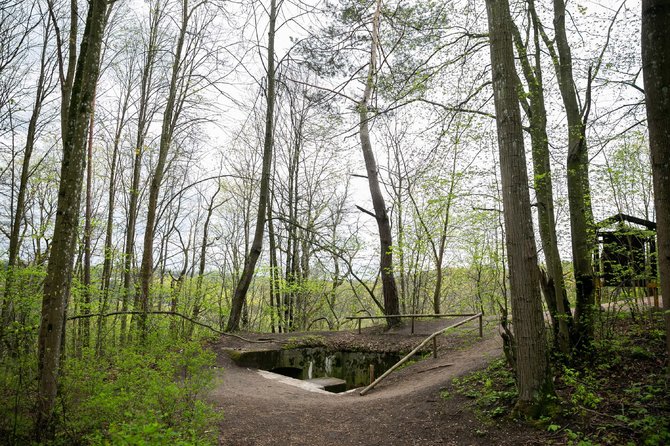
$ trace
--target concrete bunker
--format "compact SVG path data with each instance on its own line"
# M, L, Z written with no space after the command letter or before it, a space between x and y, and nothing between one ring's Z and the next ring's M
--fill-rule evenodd
M368 385L392 366L403 356L397 352L332 351L321 347L304 348L272 350L236 351L231 356L238 365L246 367L255 368L310 382L325 390L336 393Z

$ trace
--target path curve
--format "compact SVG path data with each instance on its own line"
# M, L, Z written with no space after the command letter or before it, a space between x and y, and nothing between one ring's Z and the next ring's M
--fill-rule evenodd
M219 364L223 369L220 382L212 394L212 399L224 412L219 444L240 446L287 445L323 446L336 445L435 445L492 444L492 437L482 438L481 429L474 433L473 425L479 422L463 415L463 401L439 398L439 391L455 377L484 367L501 353L501 339L493 335L464 349L447 352L437 359L428 359L395 372L363 398L356 391L345 394L325 394L310 392L260 375L257 370L239 367L224 353L219 355ZM509 440L504 436L495 440L495 444L524 444L519 438Z

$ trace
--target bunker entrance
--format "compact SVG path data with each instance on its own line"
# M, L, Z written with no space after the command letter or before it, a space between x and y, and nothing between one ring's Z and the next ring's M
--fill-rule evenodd
M402 358L401 353L340 351L329 351L323 348L301 348L301 349L249 351L234 354L234 361L241 366L261 369L293 378L312 382L317 386L329 391L336 393L368 385L373 380L382 374Z

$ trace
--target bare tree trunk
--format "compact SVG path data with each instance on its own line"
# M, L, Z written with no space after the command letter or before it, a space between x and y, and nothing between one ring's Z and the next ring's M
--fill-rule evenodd
M160 3L151 3L151 10L149 38L145 51L145 57L140 86L140 93L135 146L135 154L133 164L133 173L129 195L130 195L124 253L122 312L128 312L130 297L136 295L132 271L135 252L135 242L142 162L145 141L152 114L149 104L152 92L154 68L158 51L159 27L164 11ZM127 332L127 316L121 316L120 337L121 344L125 344Z
M270 304L270 317L271 333L282 332L281 319L279 311L281 307L280 286L277 256L277 246L274 227L273 214L273 201L271 197L268 201L267 215L268 219L268 230L270 261L270 294L269 298Z
M390 144L393 148L393 157L396 169L395 174L397 178L397 185L392 181L391 187L393 192L393 196L395 213L395 235L399 252L399 257L397 260L397 267L395 270L399 277L399 293L398 297L399 303L399 311L403 314L407 312L408 302L407 270L405 262L410 247L406 246L405 237L405 231L403 194L403 190L406 189L411 201L411 185L404 186L405 174L400 170L404 163L401 152L401 145L399 141L392 139ZM416 214L421 219L420 215Z
M182 0L182 13L179 36L176 45L168 96L164 111L159 147L158 159L151 180L149 191L149 198L144 236L142 261L140 271L140 305L141 313L139 317L139 329L142 342L146 341L147 333L147 317L149 309L149 300L150 286L153 273L153 246L159 194L169 151L175 127L175 107L177 99L179 77L182 61L182 54L190 16L188 0Z
M402 251L398 260L398 271L400 276L399 280L400 284L399 303L399 310L406 314L407 308L407 294L405 255L405 235L403 217L403 210L402 205L398 204L396 212L397 237L397 241L402 250ZM397 201L400 201L399 196Z
M443 227L443 231L440 237L439 249L436 258L435 256L436 274L436 278L432 301L433 301L433 312L436 314L440 314L441 310L441 300L443 276L443 265L446 242L446 233L449 223L449 205L447 209ZM451 197L449 197L447 201L451 202Z
M77 60L77 41L79 17L78 4L78 0L70 0L70 27L67 44L68 48L68 61L66 69L64 57L62 53L62 37L58 28L56 26L57 51L59 66L59 74L61 90L61 128L64 129L68 126L68 116L70 109L71 98ZM49 5L49 13L54 24L58 23L50 2Z
M50 76L47 72L47 55L49 31L51 27L51 20L47 18L44 41L43 40L40 62L40 70L32 113L29 119L21 170L19 187L14 216L10 230L7 270L2 307L2 315L0 333L14 317L13 304L15 298L14 291L15 271L18 261L18 256L21 243L21 234L26 211L26 198L30 173L30 163L35 143L38 123L44 101L49 90Z
M129 203L123 261L124 265L123 270L123 286L121 308L122 312L128 311L130 297L135 294L132 273L133 261L135 253L135 235L137 223L137 216L139 196L141 165L143 147L136 144L135 155L133 165L133 176L129 193L130 197ZM127 316L121 316L120 333L120 341L122 345L125 343L127 330Z
M381 12L381 0L377 0L373 20L372 40L370 52L370 59L364 92L361 100L358 104L359 122L359 135L367 173L368 182L380 239L380 268L382 280L382 289L384 300L384 315L399 315L398 293L393 270L392 245L392 232L384 198L379 184L378 171L369 133L369 126L368 105L374 89L374 77L376 73L376 64L379 33L379 23ZM401 324L400 318L387 318L387 325L390 327Z
M572 68L572 58L565 27L566 12L564 0L553 0L556 50L541 25L534 7L534 0L530 0L529 4L533 22L538 25L541 36L552 58L567 119L568 131L567 182L570 215L573 264L576 288L575 322L575 347L583 349L589 346L593 336L595 309L595 284L592 257L595 244L595 234L590 191L588 149L585 135L590 103L590 92L587 91L584 107L580 109Z
M121 135L126 123L126 115L128 111L128 106L132 89L132 77L129 73L127 81L125 95L120 99L116 127L114 137L109 174L108 205L103 253L104 257L101 281L101 291L100 314L106 314L109 303L110 288L111 282L113 262L113 251L112 247L113 237L115 199L116 197L116 175L118 154L121 141ZM107 318L103 317L99 317L97 322L96 351L99 354L102 350L102 340Z
M88 135L86 173L85 218L83 244L83 282L84 290L82 310L82 314L86 315L90 314L91 296L91 243L92 221L92 183L93 137L95 113L95 93L94 91L91 107ZM82 324L81 345L88 348L90 344L90 317L84 317L80 322Z
M198 272L196 280L196 292L192 315L192 320L197 320L199 316L204 295L202 288L206 264L206 252L209 245L209 226L214 210L218 207L214 204L217 196L221 190L221 189L217 183L217 189L212 196L207 209L207 215L203 227L202 243L200 249ZM189 336L191 336L193 332L193 323L189 331Z
M266 96L267 106L266 113L262 169L260 187L259 199L254 237L239 281L236 286L232 301L231 310L226 329L228 331L238 331L242 312L246 300L246 296L254 274L255 267L262 250L263 240L271 173L272 161L274 112L276 95L275 84L275 31L277 16L277 5L276 0L270 0L267 58L267 89Z
M181 293L188 269L189 263L189 257L188 253L190 246L191 239L189 235L188 245L184 245L182 240L183 267L176 278L170 274L171 276L171 289L170 312L177 312L179 301L179 297ZM170 332L176 339L178 336L178 325L179 321L171 320L170 323ZM180 241L182 236L179 233Z
M70 111L67 118L67 125L63 130L63 153L57 215L55 223L51 254L45 279L41 321L38 338L38 382L36 436L40 440L51 433L53 412L58 384L62 343L64 335L65 310L69 296L77 237L78 222L85 157L86 137L99 70L99 62L108 4L106 0L92 0L90 3L70 100Z
M288 165L288 183L287 187L288 191L287 201L288 213L286 251L285 274L286 289L284 293L283 315L284 331L287 332L292 331L294 327L294 311L296 306L297 296L297 290L295 284L298 280L298 196L299 162L301 143L302 121L298 119L298 122L292 122L293 132L293 141L289 144ZM290 110L292 120L294 109L292 102Z
M670 83L670 3L663 0L642 0L642 26L641 39L643 71L652 166L655 205L657 221L658 259L666 329L666 351L670 356L670 91L669 87Z
M507 0L487 0L492 70L501 171L506 239L514 330L517 385L519 394L515 410L526 415L537 416L541 414L549 396L553 391L549 365L539 284L536 248L532 223L530 200L517 87L518 78L515 70L511 28L512 24Z
M576 333L578 346L588 346L593 337L595 302L595 289L592 259L595 237L590 191L588 150L585 136L586 126L586 114L583 118L578 104L572 72L572 59L565 29L565 0L554 0L554 23L556 31L556 43L560 61L559 84L565 107L568 124L568 158L567 162L568 182L568 199L570 212L573 260L576 286Z
M540 237L547 267L547 285L545 289L545 296L555 330L555 340L559 350L566 355L570 353L570 332L569 325L571 315L566 293L563 275L563 269L557 242L552 179L547 128L547 119L540 58L539 30L537 22L533 19L535 60L532 65L527 49L523 44L519 30L513 25L514 39L522 69L529 90L528 103L521 99L530 123L530 129L534 175L534 183L538 208L538 221Z

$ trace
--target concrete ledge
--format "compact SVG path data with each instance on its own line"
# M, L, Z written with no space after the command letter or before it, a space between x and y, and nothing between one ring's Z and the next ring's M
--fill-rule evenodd
M305 381L313 384L320 387L325 390L330 392L339 393L345 391L347 386L346 381L338 378L332 377L324 377L322 378L316 378Z
M299 388L303 390L322 394L331 395L337 395L337 394L324 390L323 386L320 386L314 383L307 381L292 378L282 375L270 372L263 370L258 370L257 372L266 379L270 379L276 381Z

